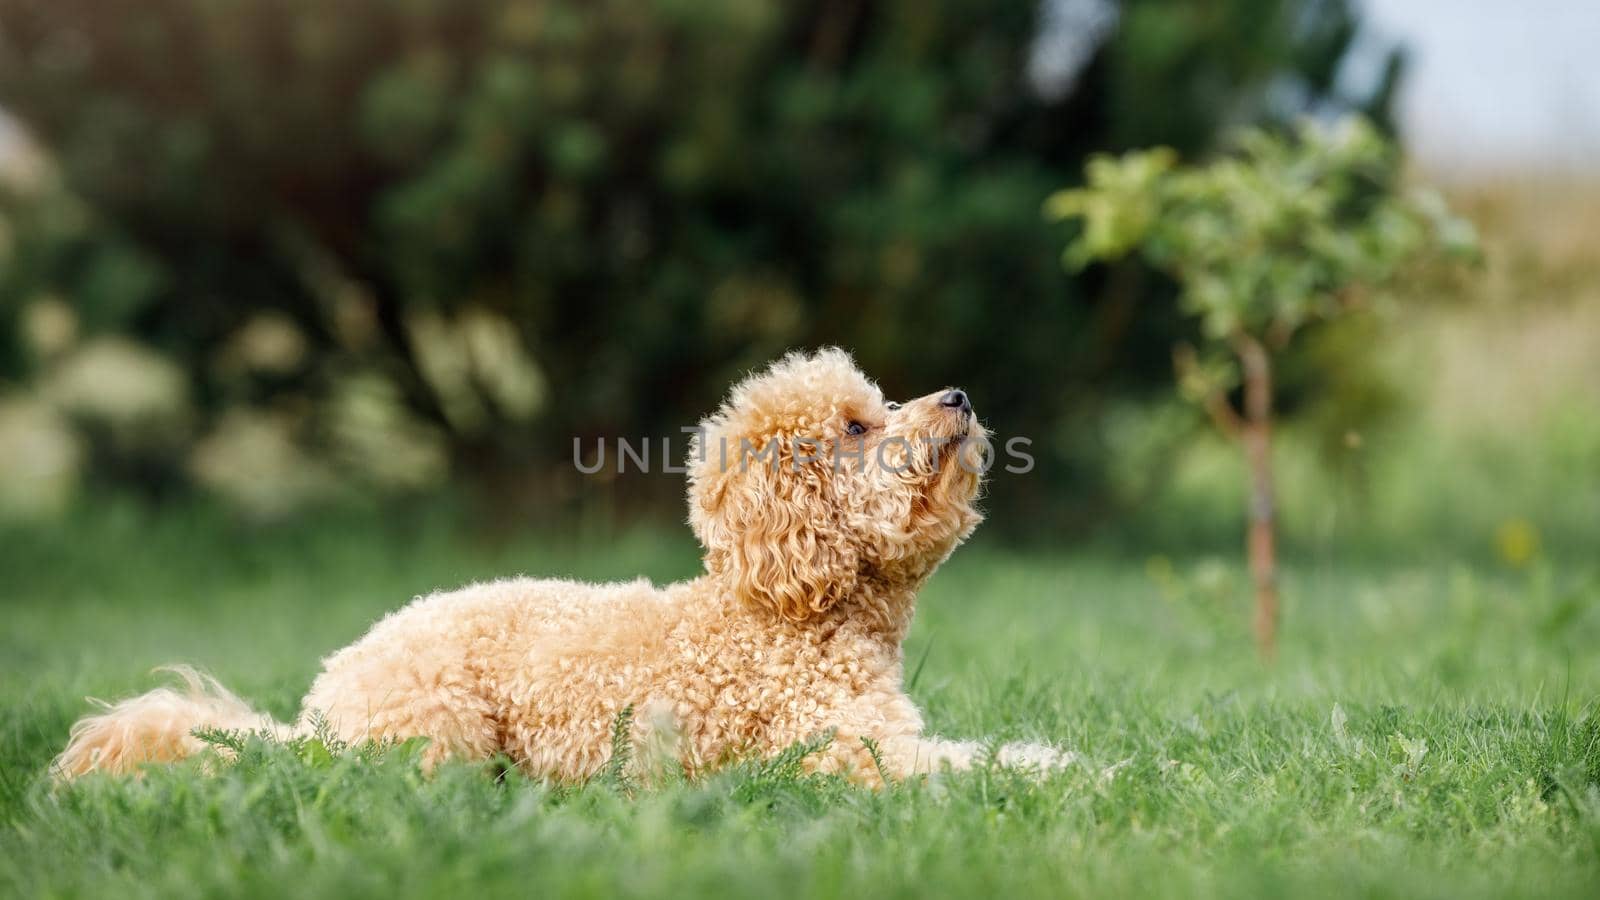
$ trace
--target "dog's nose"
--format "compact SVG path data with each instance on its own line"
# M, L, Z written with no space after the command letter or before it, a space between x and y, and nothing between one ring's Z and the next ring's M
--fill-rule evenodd
M941 396L939 402L941 406L969 413L973 410L968 397L961 389L952 389Z

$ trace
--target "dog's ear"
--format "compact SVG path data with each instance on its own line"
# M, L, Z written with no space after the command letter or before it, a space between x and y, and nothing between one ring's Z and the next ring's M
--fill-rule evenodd
M861 564L859 553L838 519L830 468L825 461L809 463L798 472L787 457L775 463L757 462L723 473L716 487L695 494L690 518L705 547L707 572L722 577L742 602L792 621L802 621L829 609L855 591Z

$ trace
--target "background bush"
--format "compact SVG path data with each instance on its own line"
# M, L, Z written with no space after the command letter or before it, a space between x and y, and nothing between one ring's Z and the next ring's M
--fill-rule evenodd
M116 357L113 381L155 356L181 369L180 396L161 398L161 434L136 441L90 422L96 473L150 488L200 481L268 511L357 480L388 488L426 487L452 474L506 495L562 503L579 496L571 439L674 435L712 407L732 379L791 347L841 343L900 397L961 383L1001 434L1031 436L1042 464L1025 489L997 482L992 504L1027 507L1031 522L1097 519L1123 499L1107 491L1105 421L1120 398L1170 390L1169 346L1188 330L1165 283L1128 266L1073 282L1057 263L1063 235L1041 223L1042 199L1075 179L1088 152L1161 143L1199 154L1228 126L1352 106L1383 118L1397 66L1366 96L1344 96L1335 81L1358 24L1348 3L1320 0L1145 0L1125 4L1097 50L1050 83L1028 74L1045 9L1032 0L594 2L590 0L143 0L0 0L0 104L18 116L49 154L46 174L10 188L5 216L10 248L0 283L0 378L44 384L77 352ZM677 482L649 478L628 495L676 509ZM243 470L284 473L287 485L255 492ZM1287 391L1313 397L1324 383L1309 377ZM53 318L68 337L39 344Z

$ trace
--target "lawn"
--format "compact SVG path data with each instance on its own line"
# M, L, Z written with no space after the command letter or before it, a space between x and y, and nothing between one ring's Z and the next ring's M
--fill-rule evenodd
M696 553L685 531L570 532L467 540L448 513L339 518L249 529L214 515L107 506L56 528L0 534L0 894L19 896L669 895L911 897L936 895L1163 896L1596 896L1600 879L1600 570L1593 561L1540 559L1517 571L1467 553L1402 562L1404 553L1357 559L1326 551L1288 572L1282 659L1270 668L1255 661L1245 627L1245 581L1232 558L1156 557L1116 550L1020 553L983 533L931 582L908 646L908 679L934 730L951 736L1049 740L1080 752L1084 764L1039 780L996 769L947 775L872 792L754 760L694 782L641 787L613 777L568 789L462 764L422 777L408 748L333 756L257 744L214 775L193 764L131 780L94 779L53 790L44 773L88 695L111 697L152 686L151 666L193 661L260 706L287 718L326 653L352 640L379 613L431 588L514 572L670 580L693 572Z

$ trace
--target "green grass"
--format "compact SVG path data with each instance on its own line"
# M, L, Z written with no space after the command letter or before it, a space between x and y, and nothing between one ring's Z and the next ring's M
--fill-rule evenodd
M1600 874L1600 571L1593 562L1540 560L1523 573L1495 569L1491 560L1400 566L1318 553L1314 566L1289 571L1283 658L1271 669L1255 661L1244 628L1244 580L1232 560L1152 559L1116 554L1016 555L978 539L932 581L908 647L914 693L934 730L951 736L1049 740L1081 752L1084 764L1039 781L982 769L873 792L752 761L695 782L640 788L611 779L564 789L461 764L422 777L408 747L373 756L251 744L236 765L206 776L194 765L154 771L141 780L91 779L56 790L42 776L88 694L113 697L152 686L151 666L193 661L278 716L290 716L323 655L354 639L371 619L421 590L514 572L673 579L694 570L695 550L682 531L509 537L491 546L461 538L445 514L342 519L250 530L192 511L157 516L111 506L54 530L0 533L0 894L22 896L668 895L918 897L934 895L1165 896L1595 896Z

